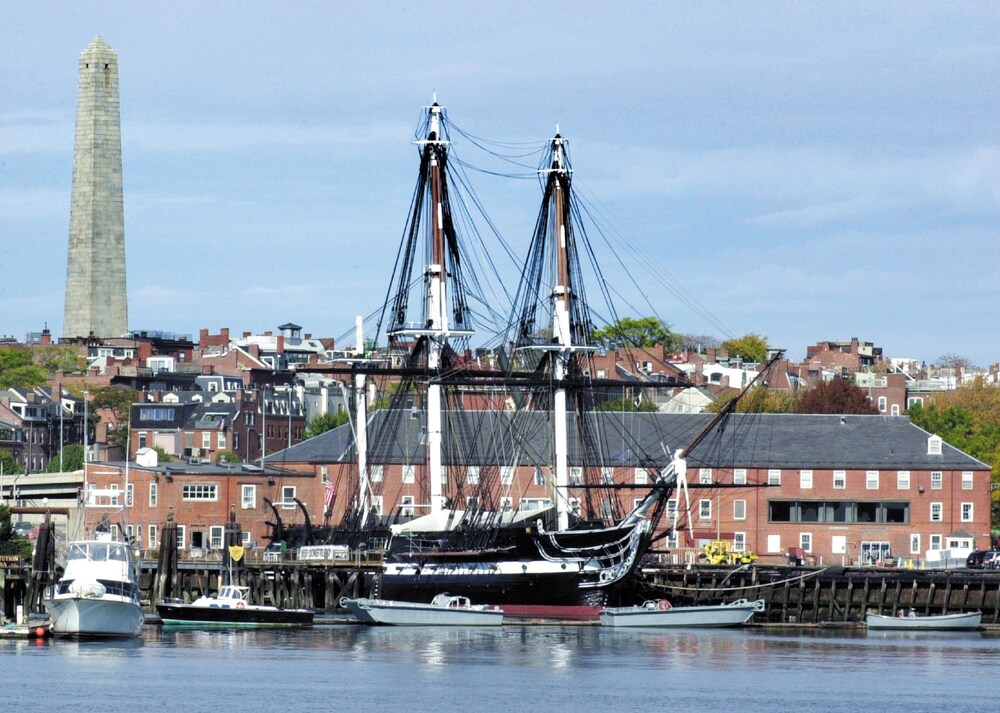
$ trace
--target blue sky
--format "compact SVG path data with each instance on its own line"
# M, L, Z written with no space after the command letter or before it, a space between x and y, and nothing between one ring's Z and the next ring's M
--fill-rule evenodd
M646 310L614 267L608 277L639 316L654 311L679 332L727 337L756 331L800 360L807 345L826 339L870 339L892 356L932 361L944 353L963 354L982 366L1000 359L1000 3L479 3L174 3L0 2L2 81L0 96L0 333L21 337L45 324L61 335L78 56L98 33L118 52L120 64L130 327L192 334L200 328L262 331L292 320L317 336L350 335L355 314L370 314L383 300L416 175L416 150L410 141L434 91L456 125L477 136L505 142L539 142L559 127L570 142L577 186L653 270L626 269L652 300ZM538 184L472 173L477 192L507 243L519 254L526 251L537 209ZM456 154L479 166L488 161L457 136Z

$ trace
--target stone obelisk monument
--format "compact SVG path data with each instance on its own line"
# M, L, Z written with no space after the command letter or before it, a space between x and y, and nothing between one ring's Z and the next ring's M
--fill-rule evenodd
M64 337L118 337L127 333L127 302L118 62L116 53L99 35L83 52L80 58L68 259L63 332Z

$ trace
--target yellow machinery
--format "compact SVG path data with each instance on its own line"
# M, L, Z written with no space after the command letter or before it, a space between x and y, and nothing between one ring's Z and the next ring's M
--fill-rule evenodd
M704 546L699 558L704 562L715 565L724 564L728 565L749 564L757 560L757 556L749 551L739 552L732 550L732 543L727 540L713 540Z

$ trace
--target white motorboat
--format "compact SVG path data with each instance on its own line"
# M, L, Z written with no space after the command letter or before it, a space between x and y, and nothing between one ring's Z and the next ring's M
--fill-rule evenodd
M498 626L503 623L504 611L498 607L490 605L473 605L467 597L438 593L429 604L364 598L342 600L342 605L350 611L360 623L393 625L458 626Z
M866 614L866 624L869 629L896 630L964 630L977 629L980 625L982 616L981 612L964 613L922 616L911 614L907 616L898 615L894 617L870 613Z
M743 599L726 604L674 607L666 600L649 600L640 605L628 607L607 608L601 609L600 622L602 626L621 627L730 627L743 625L757 612L764 611L765 605L764 600L750 601Z
M263 605L255 605L250 602L249 587L230 585L221 586L217 597L203 596L190 603L168 600L156 605L157 611L165 626L309 626L313 623L314 611L310 609L294 609Z
M144 620L130 549L125 543L106 540L89 540L70 543L64 573L56 585L54 594L42 602L51 619L51 631L56 636L134 637L139 636Z

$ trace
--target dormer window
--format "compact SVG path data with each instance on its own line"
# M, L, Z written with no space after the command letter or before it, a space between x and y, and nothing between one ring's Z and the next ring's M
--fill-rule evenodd
M928 439L928 446L927 455L942 455L942 440L940 436L932 435Z

